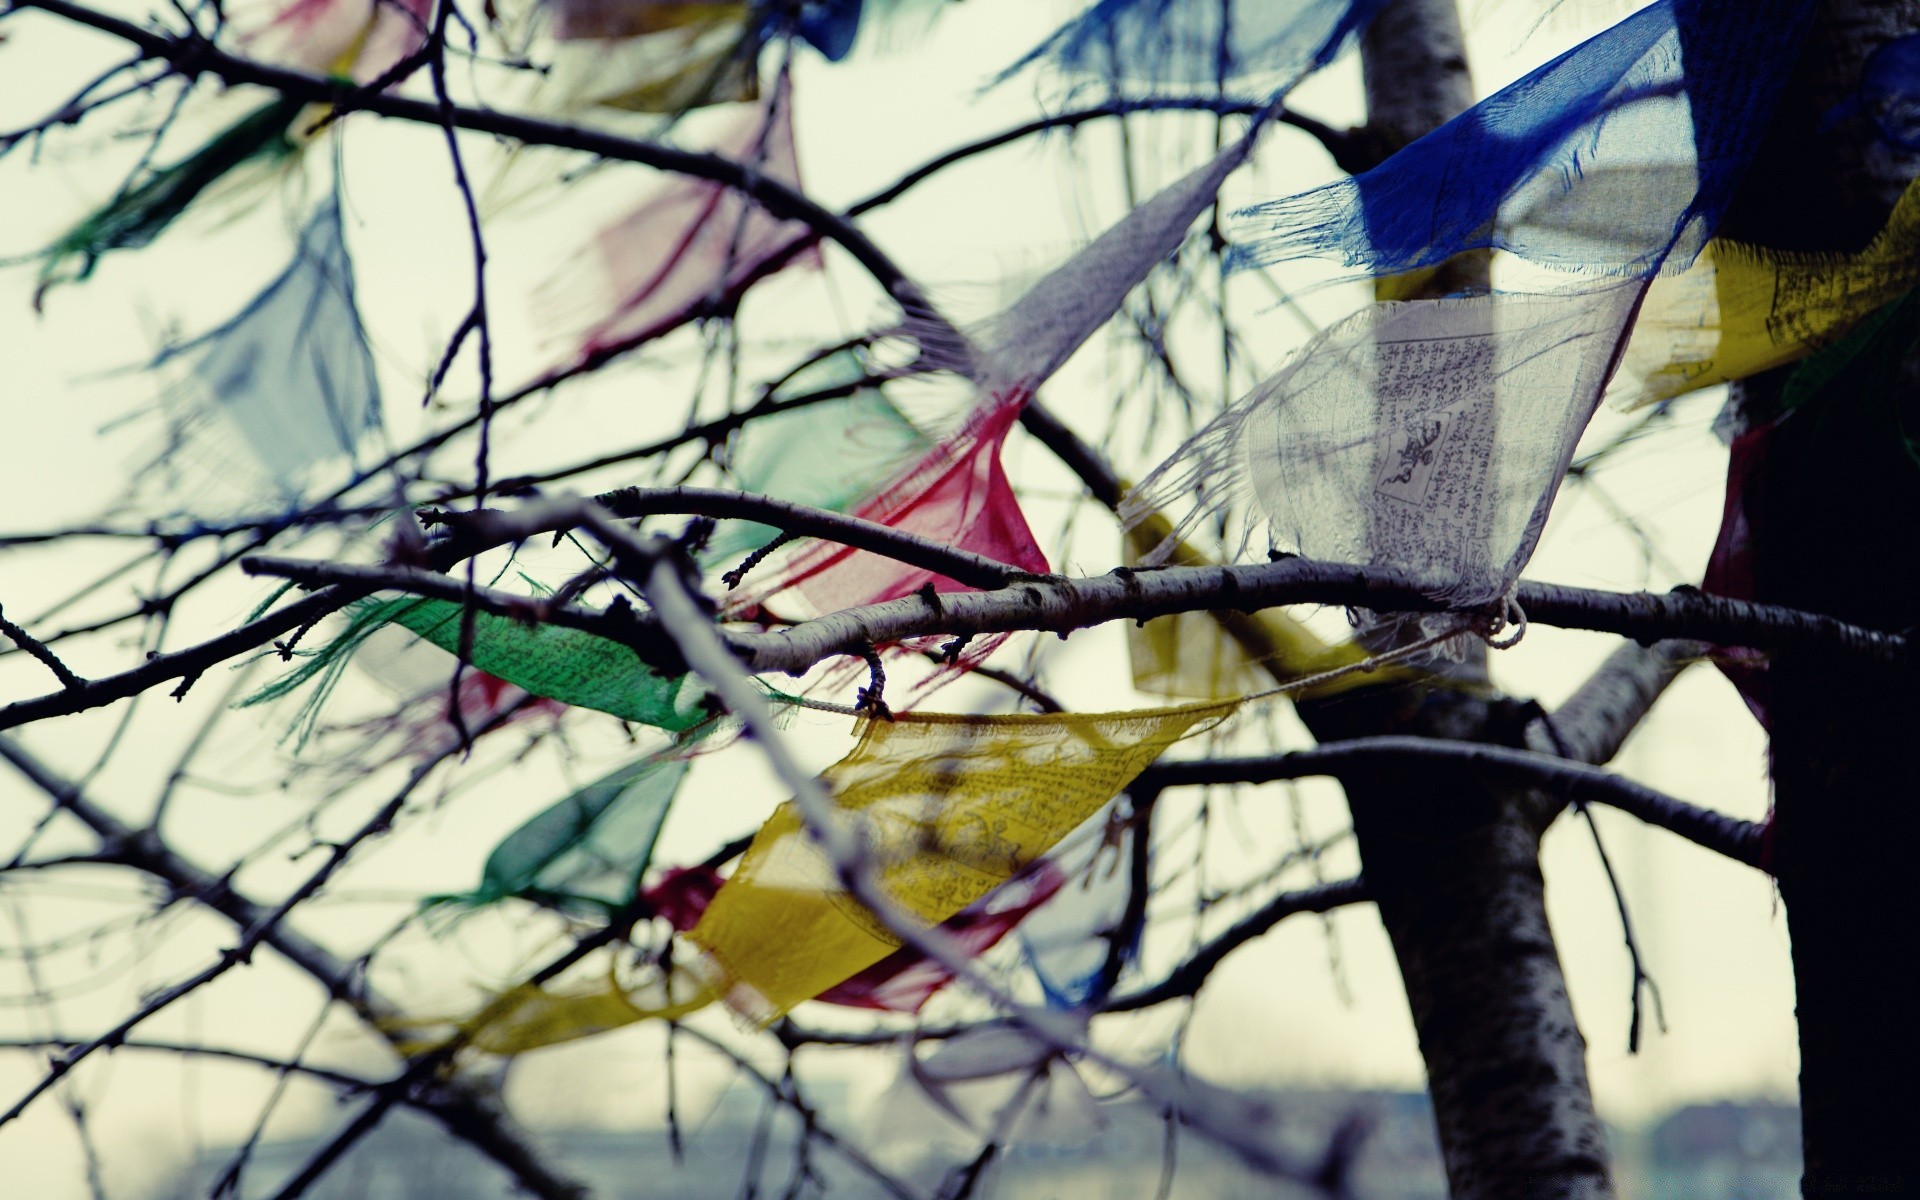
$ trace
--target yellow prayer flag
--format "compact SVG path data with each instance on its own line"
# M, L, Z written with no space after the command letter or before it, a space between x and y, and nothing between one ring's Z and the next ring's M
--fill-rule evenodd
M1129 784L1137 774L1196 726L1218 724L1237 708L1232 702L1117 713L974 716L916 714L866 722L855 750L820 776L838 812L854 820L879 882L896 903L930 928L959 912L1049 851ZM720 998L755 1020L769 1021L897 951L902 942L848 892L790 800L774 811L688 938L702 958L636 987L609 973L606 983L575 989L511 988L460 1025L470 1045L495 1054L513 1054L609 1030L652 1017L676 1019Z
M1200 699L1226 699L1265 690L1278 681L1309 676L1364 662L1369 652L1352 640L1333 646L1279 608L1249 614L1231 610L1181 613L1127 625L1128 647L1136 689L1151 694ZM1391 663L1370 671L1359 671L1300 689L1294 699L1322 699L1358 688L1420 678L1418 670ZM1126 532L1123 558L1132 567L1173 532L1170 521L1163 515L1155 514ZM1203 553L1180 541L1167 561L1169 565L1214 565Z
M1751 375L1799 360L1837 339L1862 318L1920 284L1920 180L1902 195L1883 229L1863 251L1849 255L1780 251L1714 238L1686 272L1653 279L1630 340L1614 390L1615 398L1631 408Z
M509 1055L609 1031L649 1018L676 1019L705 1007L718 997L712 989L680 972L637 987L621 983L615 970L610 970L604 983L582 988L547 990L531 984L520 984L500 994L477 1014L461 1023L469 1045L494 1054Z
M881 886L901 908L930 927L957 913L1047 852L1198 723L1223 721L1236 707L1230 703L1098 715L1056 714L985 717L918 715L869 722L855 751L821 775L839 811L855 822ZM735 1010L768 1021L891 954L902 942L842 887L834 865L806 830L798 809L790 802L781 806L758 834L735 873L688 938L706 953L708 970Z

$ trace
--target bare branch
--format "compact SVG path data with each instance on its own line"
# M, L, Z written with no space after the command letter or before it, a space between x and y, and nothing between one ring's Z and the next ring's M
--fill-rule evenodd
M1403 736L1361 737L1275 756L1216 759L1159 764L1142 773L1141 786L1164 787L1267 782L1324 774L1345 780L1412 765L1431 771L1449 771L1522 787L1551 789L1568 801L1606 804L1748 866L1759 867L1762 826L1698 807L1597 767L1563 758L1492 745Z
M1138 991L1114 997L1103 1006L1103 1012L1125 1012L1141 1010L1173 1000L1196 996L1213 971L1235 950L1261 936L1288 917L1300 913L1326 913L1348 905L1368 901L1364 880L1357 877L1279 894L1195 952L1159 982Z
M268 922L271 910L237 892L226 878L201 867L175 852L150 830L133 830L10 738L0 736L0 757L93 831L124 862L168 884L176 894L193 899L225 917L240 929L265 928L262 940L322 987L328 996L347 1005L374 1034L390 1044L398 1037L389 1023L402 1015L402 1010L366 984L355 967L282 923ZM509 1171L522 1187L543 1200L583 1200L588 1189L554 1170L487 1088L465 1079L447 1078L409 1095L407 1102L433 1117L448 1131Z

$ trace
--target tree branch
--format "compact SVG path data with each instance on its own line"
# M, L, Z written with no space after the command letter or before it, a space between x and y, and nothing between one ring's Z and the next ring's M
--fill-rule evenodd
M1379 736L1345 740L1281 755L1162 763L1147 769L1140 777L1140 787L1164 787L1267 782L1324 774L1345 780L1414 767L1433 772L1470 775L1491 783L1550 789L1567 801L1606 804L1748 866L1759 867L1762 826L1695 806L1626 778L1569 759L1487 744L1401 736Z
M166 62L189 79L208 73L228 84L250 84L345 112L359 111L442 128L450 127L508 138L529 145L567 149L722 183L749 196L775 218L799 221L844 247L911 316L946 324L917 286L856 226L796 190L726 157L680 150L650 142L528 116L408 98L336 80L276 67L224 52L196 33L169 36L65 0L14 0L19 8L38 9L118 38L136 47L145 58Z
M271 910L234 890L229 880L178 855L151 830L136 830L120 821L73 784L48 768L11 738L0 737L0 756L114 850L121 861L168 884L175 894L197 900L244 930L265 926L263 941L321 986L328 996L347 1005L374 1033L391 1045L397 1036L389 1033L389 1023L403 1015L401 1009L364 983L355 967L285 925L267 922ZM585 1200L587 1188L546 1164L528 1136L485 1088L457 1077L446 1078L408 1098L409 1103L436 1119L444 1128L511 1173L521 1186L544 1200Z

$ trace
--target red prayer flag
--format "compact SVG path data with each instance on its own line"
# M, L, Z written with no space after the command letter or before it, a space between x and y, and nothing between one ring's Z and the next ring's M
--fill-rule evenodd
M545 324L577 330L583 313L587 324L577 350L583 358L623 348L661 335L685 323L708 302L737 295L796 245L812 237L803 223L775 220L751 200L719 183L681 176L625 217L601 230L564 270L543 285L536 300ZM749 112L711 151L749 165L763 177L799 188L789 90L783 85L765 108ZM821 261L817 248L808 248L790 260L817 268Z

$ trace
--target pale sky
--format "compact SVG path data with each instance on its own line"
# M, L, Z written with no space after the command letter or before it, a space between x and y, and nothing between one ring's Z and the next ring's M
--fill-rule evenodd
M1563 819L1545 841L1549 904L1604 1115L1629 1124L1698 1098L1791 1096L1797 1061L1785 919L1767 879L1612 813L1601 816L1670 1025L1626 1055L1629 973L1616 913L1584 827ZM96 513L155 434L151 420L102 429L152 403L151 376L85 377L142 361L170 330L193 334L227 316L285 263L293 209L272 197L226 222L196 213L144 251L112 255L91 282L54 291L41 318L29 311L32 268L0 271L0 353L9 426L0 441L0 529L47 528ZM1421 1068L1385 938L1370 908L1337 916L1338 985L1323 924L1298 917L1231 959L1207 990L1186 1046L1193 1070L1219 1083L1418 1086ZM930 40L880 51L870 44L838 68L803 52L795 71L799 159L806 186L829 206L854 200L950 145L1030 118L1035 97L1019 82L979 96L982 79L1043 36L1072 5L973 0L953 7ZM949 172L862 225L958 316L982 317L1120 211L1112 128L1085 133L1075 167L1066 140L1023 143ZM470 263L436 132L355 118L345 133L348 227L362 307L381 359L388 426L398 443L446 416L419 408L422 375L470 297ZM448 801L362 853L325 901L295 923L351 953L407 911L409 895L470 886L494 841L565 790L618 762L620 743L597 725L580 732L572 765L546 750L512 762L523 737L507 732L447 778ZM1708 431L1719 395L1698 395L1601 475L1610 497L1653 533L1664 559L1649 567L1615 515L1591 497L1565 493L1528 576L1567 584L1658 589L1698 577L1718 523L1725 454ZM78 1074L107 1161L109 1195L124 1195L189 1149L246 1136L271 1081L263 1072L121 1053ZM263 895L302 875L300 818L327 787L314 771L283 795L288 711L256 708L231 715L200 773L249 794L189 788L171 815L170 833L203 862L225 861L289 826L293 834L240 879ZM1764 739L1724 679L1699 667L1675 685L1616 765L1686 800L1752 819L1765 814ZM499 377L510 386L547 362L526 299L583 236L656 185L651 171L615 165L569 188L541 190L489 226ZM647 360L535 403L502 424L500 469L585 457L681 425L698 344L685 333ZM140 991L193 972L232 937L224 923L185 912L47 960L65 1033L92 1033L132 1007ZM534 1124L656 1122L659 1030L642 1027L528 1056L514 1070L511 1095ZM110 190L138 147L110 142L111 115L52 142L37 165L25 149L0 162L0 257L39 246ZM304 1035L317 1010L314 990L269 956L154 1020L143 1032L282 1052ZM883 312L855 265L835 253L824 277L790 273L756 295L742 328L772 345L747 365L775 371L795 354L858 331ZM483 917L442 942L411 932L378 981L423 1010L460 1004L542 950L535 930ZM0 51L0 126L35 119L119 49L32 14L7 21ZM782 795L749 747L704 761L668 825L656 861L685 861L754 826ZM120 812L142 814L180 748L234 681L224 670L201 681L184 704L148 697L91 790ZM0 916L43 937L138 912L136 892L112 872L69 870L0 888ZM1482 95L1594 30L1604 5L1562 14L1527 38L1519 0L1474 5L1473 63ZM11 1187L50 1200L86 1195L72 1126L51 1098L0 1134ZM129 554L125 545L92 544L0 558L0 603L15 620L33 616ZM1609 638L1535 627L1494 665L1505 688L1556 702L1611 648ZM1118 627L1079 633L1050 660L1046 682L1073 707L1109 709L1132 703ZM1239 878L1292 838L1285 794L1267 787L1226 802L1215 819L1215 870ZM1099 436L1114 387L1138 378L1127 357L1096 339L1042 395L1085 434ZM1227 189L1231 203L1268 198L1333 177L1324 155L1302 134L1278 129ZM1039 446L1016 437L1006 458L1043 543L1056 540L1072 481ZM68 773L84 772L113 734L125 706L24 730L27 746ZM179 610L167 645L180 646L235 622L266 593L236 577ZM1260 365L1269 370L1306 336L1298 319L1247 291L1234 293ZM1339 124L1359 117L1358 68L1350 58L1294 94L1297 108ZM0 957L0 1038L46 1031L18 960ZM1057 564L1093 573L1114 565L1117 537L1108 519L1086 513ZM1160 134L1142 187L1169 181L1201 161L1207 126ZM850 746L845 719L803 712L791 735L808 764L825 766ZM271 1129L288 1136L335 1127L343 1115L324 1094L296 1085ZM319 1032L314 1059L378 1073L386 1060L344 1019ZM11 847L44 808L37 794L0 769L0 843ZM808 1066L876 1095L895 1068L878 1052L835 1063L817 1052ZM1175 1012L1113 1023L1109 1045L1147 1056L1166 1044ZM82 675L119 670L136 652L116 635L62 647ZM321 833L349 829L384 796L361 786L328 803ZM16 655L0 661L0 699L47 691L45 671ZM1336 790L1303 786L1307 824L1322 835L1343 823ZM1332 286L1302 301L1320 324L1350 312L1362 292ZM8 1103L39 1075L28 1055L0 1055L0 1096ZM1243 745L1305 744L1290 714L1276 707L1274 734L1246 720ZM197 103L207 130L245 107L208 91ZM995 693L959 684L932 705L958 711ZM340 690L342 714L381 698L357 679ZM145 571L107 586L99 611L125 603ZM552 170L538 159L515 169L522 184ZM471 397L472 374L461 369L446 395ZM325 186L324 152L314 152L312 194ZM721 1074L694 1068L690 1086L712 1089ZM1333 877L1355 865L1346 849L1328 860ZM472 143L484 179L498 161ZM1626 420L1603 412L1595 438Z

